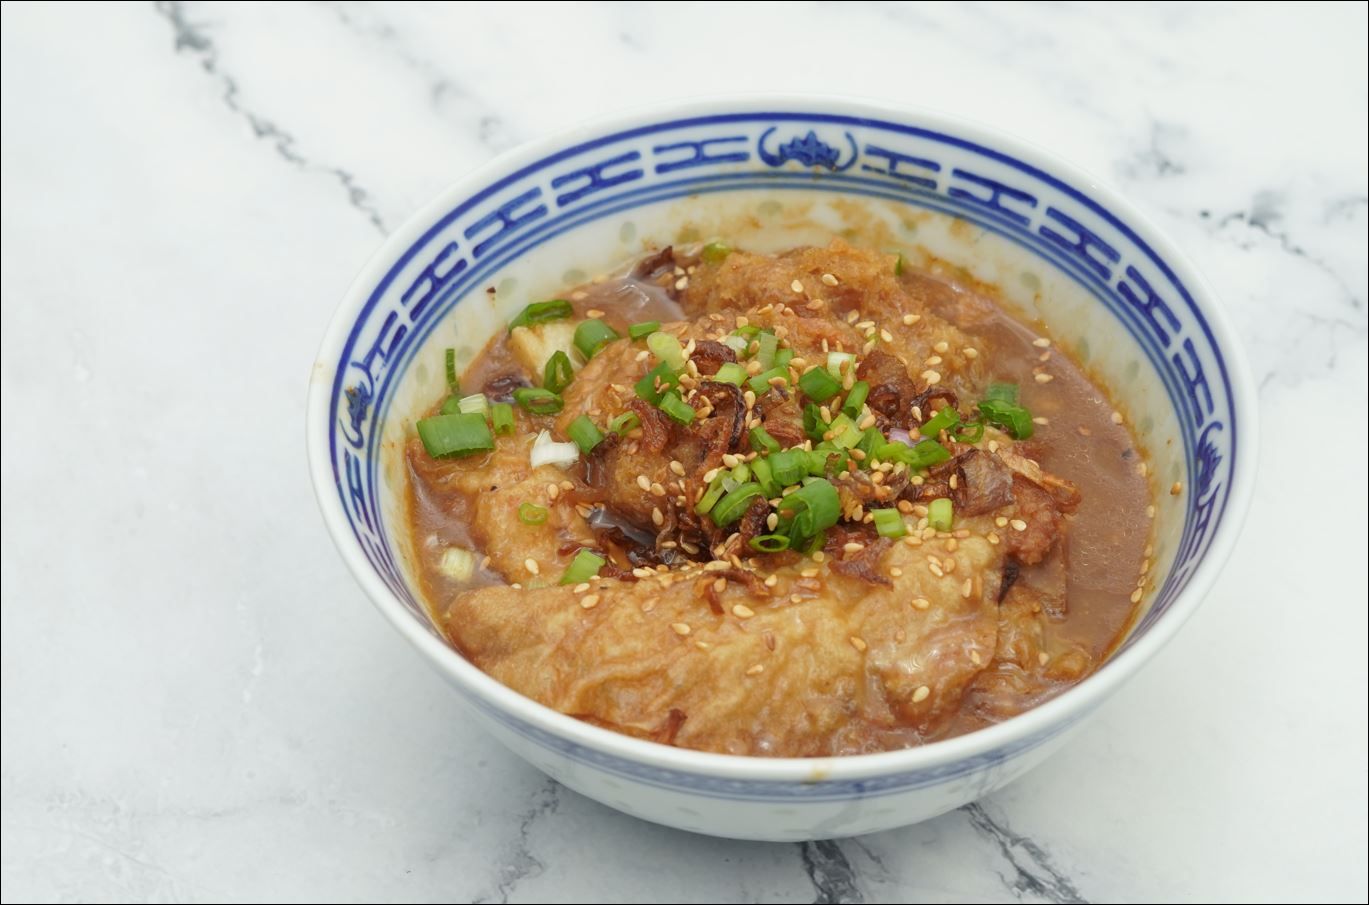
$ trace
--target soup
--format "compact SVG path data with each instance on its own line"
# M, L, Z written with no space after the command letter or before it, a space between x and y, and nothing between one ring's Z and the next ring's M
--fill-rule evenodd
M1043 332L1013 318L987 291L907 266L902 257L834 243L771 255L751 254L719 243L655 252L622 272L525 308L461 376L448 360L450 394L421 419L407 447L410 522L423 592L451 643L475 665L509 687L563 713L627 734L678 746L734 754L795 757L851 754L908 747L974 730L1027 710L1088 676L1118 641L1139 601L1149 562L1152 498L1144 462L1125 421L1107 397Z

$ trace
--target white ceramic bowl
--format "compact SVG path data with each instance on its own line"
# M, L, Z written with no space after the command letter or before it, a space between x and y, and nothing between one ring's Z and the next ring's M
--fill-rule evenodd
M1232 330L1210 290L1177 248L1125 202L1068 163L993 130L945 116L842 99L770 97L677 103L604 121L512 151L457 182L390 236L362 272L337 310L312 371L307 430L312 478L327 525L351 571L386 617L453 685L488 729L513 751L574 790L645 819L712 835L790 841L852 835L913 823L966 803L1018 777L1061 745L1072 729L1169 640L1200 603L1232 548L1248 504L1254 475L1255 392ZM1097 673L1048 703L994 727L914 749L839 758L789 759L728 756L674 748L613 733L552 711L488 678L442 641L417 597L403 515L405 478L400 447L413 417L442 392L441 347L456 345L463 365L522 306L641 254L648 246L715 236L761 251L826 240L834 234L952 261L1049 326L1054 338L1111 388L1147 450L1157 489L1182 481L1182 494L1157 493L1155 576L1127 641Z

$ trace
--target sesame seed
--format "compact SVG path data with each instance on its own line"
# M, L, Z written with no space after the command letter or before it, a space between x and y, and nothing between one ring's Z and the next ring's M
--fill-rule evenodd
M1044 426L1049 424L1048 418L1041 416L1037 416L1032 419L1033 423L1039 425Z
M650 492L655 496L662 497L666 496L666 491L662 484L658 482L652 482L649 487Z
M957 561L953 558L947 557L942 560L943 570L948 573L954 572L957 567Z
M736 604L732 610L733 614L739 618L743 619L752 618L755 614L753 610L746 606L741 604Z
M745 671L747 675L758 675L764 671L764 664L754 664Z
M636 483L639 488L645 491L649 491L651 486L650 480L644 475L639 474L636 478Z
M972 662L976 665L980 665L982 662L981 656L977 650L972 649L969 655Z
M588 610L593 608L598 605L600 598L598 594L588 594L581 598L580 602L580 606L584 609Z
M910 326L914 324L919 320L921 316L917 314L910 314L912 313L903 315L902 319L902 323L907 326Z
M931 366L940 365L944 359L939 355L933 355L924 360L924 365Z
M1047 338L1042 337L1034 340L1033 345L1038 348L1048 348L1052 342Z
M719 468L712 468L703 475L703 482L707 484L712 482L717 476L720 470Z
M862 652L866 651L868 646L866 642L857 636L850 636L848 640L851 645L858 651Z
M560 490L558 486L554 483L547 483L546 492L549 499L554 501L559 496Z
M962 597L968 598L972 595L973 587L973 582L971 578L966 578L962 585L961 589Z
M869 414L858 423L858 427L862 430L866 430L875 425L877 420L874 414Z
M1181 494L1183 487L1181 482L1175 481L1170 488L1170 495L1175 496Z
M722 456L722 464L728 468L734 468L739 464L739 460L735 454L728 453Z
M686 636L690 634L692 628L687 624L678 622L671 625L673 630L677 635Z
M966 347L962 350L962 354L965 358L974 360L979 354L977 349L973 347Z
M669 466L672 472L678 476L682 476L686 475L686 470L682 463L677 460L672 460Z
M998 527L1006 527L1008 524L1008 520L1005 516L1000 516L995 518L995 525Z
M559 483L560 490L565 491L570 491L574 489L574 484L568 480L564 480Z
M791 282L790 289L797 294L802 294L804 291L804 287L801 281L796 279Z
M985 537L991 545L996 545L1000 543L1000 539L997 533L991 532Z
M912 701L915 703L919 703L927 699L930 695L930 689L927 685L917 687L912 696Z
M674 288L677 290L683 290L687 288L689 281L687 276L684 276L675 281Z
M824 284L830 286L837 286L839 282L838 278L834 275L830 273L823 273L821 279Z
M819 570L815 568L806 568L800 572L801 577L807 578L811 578L815 577L819 574Z
M881 328L879 332L881 339L887 342L893 342L893 336L891 332L885 328Z
M1035 375L1034 379L1037 383L1044 384L1049 382L1054 379L1052 375L1045 373L1039 373Z
M638 578L650 578L655 574L652 570L642 567L637 567L632 570L633 575Z
M528 558L523 562L527 571L534 575L540 574L540 567L536 560Z
M1146 514L1147 518L1153 519L1156 513L1155 505L1149 505L1146 510Z
M604 316L605 312L601 310L591 308L586 311L586 316L590 318L601 318Z
M1050 658L1048 654L1044 651L1038 653L1038 661L1040 665L1045 666L1049 662Z
M1138 588L1130 595L1130 599L1132 603L1138 603L1141 599L1143 595L1142 588Z
M1027 529L1027 523L1021 519L1012 519L1010 522L1011 527L1016 531L1023 532Z
M816 550L811 555L812 560L817 563L824 563L826 556L825 552L821 550Z
M1120 412L1113 411L1110 417L1113 424L1121 425L1124 421L1124 419Z
M644 349L638 352L633 360L639 362L645 361L649 356L649 351Z
M851 554L859 552L865 548L864 544L857 542L849 542L843 545L844 552Z
M941 375L935 370L927 369L920 375L925 384L932 385L938 384L941 380Z
M658 507L653 507L652 514L652 520L655 525L660 526L664 525L664 515Z
M727 579L724 577L719 577L713 581L712 586L713 591L721 593L726 590L727 584Z
M928 564L929 571L938 578L944 577L944 573L938 562L934 559L929 559Z
M573 593L582 594L590 589L590 585L588 582L581 582L573 587Z

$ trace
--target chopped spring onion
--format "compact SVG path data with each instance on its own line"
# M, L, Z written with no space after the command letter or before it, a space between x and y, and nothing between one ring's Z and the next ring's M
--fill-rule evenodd
M1022 406L1005 401L987 400L980 403L978 407L984 421L1002 428L1017 440L1025 440L1032 436L1034 430L1031 413Z
M695 512L700 515L708 514L726 491L724 484L725 478L720 475L714 479L703 496L695 507Z
M868 397L870 388L869 383L860 379L853 384L842 406L841 411L853 419L858 419Z
M446 380L449 392L453 394L459 393L459 383L456 371L456 355L454 347L445 349L445 372Z
M947 498L939 498L931 501L928 507L928 525L939 532L950 532L953 522L953 508L952 501Z
M576 328L573 339L574 344L577 349L586 360L591 359L595 353L607 343L619 338L619 334L609 325L598 319L591 318L583 321Z
M954 437L957 442L968 443L978 443L983 437L985 429L984 423L981 420L975 419L961 424L955 432Z
M649 321L631 325L629 326L628 333L631 340L637 340L648 336L660 330L661 325L659 321Z
M960 423L961 419L959 413L953 406L947 405L927 420L921 427L921 434L926 438L936 439L942 430L951 431Z
M560 396L545 388L520 387L513 391L513 399L523 408L535 414L544 415L553 414L562 410L563 402Z
M760 332L760 328L757 325L748 324L735 327L734 334L743 338L748 341L756 338Z
M792 547L802 541L816 536L838 522L840 514L840 498L834 486L824 478L812 478L798 490L782 498L777 510L782 524L786 524Z
M891 442L878 447L874 454L877 459L887 462L900 462L912 469L926 468L951 459L951 453L937 441L924 439L911 447L899 442Z
M749 544L753 550L764 553L772 553L784 551L790 546L790 540L786 535L770 534L751 538Z
M781 490L781 486L776 483L769 459L758 457L749 463L751 474L762 489L763 493L767 498L777 495Z
M664 393L678 385L679 379L678 373L671 368L667 363L661 362L645 374L635 385L635 391L637 396L652 405L658 405Z
M856 357L854 353L833 351L828 353L827 371L834 377L839 380L843 378L846 370L855 366Z
M778 452L781 448L780 443L761 426L757 426L749 431L750 446L758 453L767 454Z
M799 386L807 397L818 403L826 402L840 391L841 387L840 381L825 370L815 367L802 375L799 379Z
M826 444L806 453L809 474L815 476L823 476L830 471L838 473L848 468L848 456L845 451Z
M564 467L575 463L579 458L579 450L575 442L557 442L552 439L549 431L543 430L537 435L530 452L530 465L535 468L545 464L550 464Z
M679 339L671 333L657 332L650 335L647 340L648 348L657 359L669 365L672 370L681 370L684 366L684 360L683 347Z
M779 377L786 385L788 381L788 371L784 368L775 367L754 376L748 381L748 385L758 396L770 391L773 387L770 381Z
M733 523L740 519L753 500L763 495L760 485L755 482L747 482L739 485L725 495L710 511L710 516L719 527L724 527Z
M726 243L720 242L711 242L703 246L700 255L703 261L707 263L714 264L722 262L732 251L731 246Z
M548 516L548 508L528 502L525 502L519 505L518 516L520 521L525 524L535 526L544 524L547 520Z
M740 483L747 481L751 475L750 463L740 462L730 470L729 475L735 482Z
M493 449L494 445L493 437L483 415L477 414L456 413L435 416L419 420L416 425L418 434L428 454L435 457L468 455L475 452Z
M583 453L589 453L604 439L604 435L598 428L587 416L582 414L574 419L567 427L567 433L570 438Z
M906 534L906 525L900 512L896 509L874 509L872 513L874 523L879 536L893 538L900 537Z
M718 369L712 379L718 382L727 383L736 386L740 386L747 376L745 368L734 362L725 362Z
M856 446L863 438L863 433L851 418L843 414L833 419L827 430L833 434L832 441L835 445L843 449L849 449Z
M490 418L495 434L512 434L515 428L513 409L509 403L493 403L490 412Z
M483 394L475 394L463 397L458 402L458 407L460 412L468 414L485 414L489 408L489 403L487 397Z
M757 336L758 349L755 357L763 369L769 369L773 367L776 353L778 349L778 338L776 334L770 331L762 331Z
M794 357L794 353L793 348L785 347L779 349L775 355L773 363L775 367L788 367L789 363Z
M807 476L808 468L807 452L801 449L795 449L772 453L767 460L775 481L781 488L798 483Z
M477 560L475 555L472 551L457 547L448 547L443 553L438 565L439 570L447 579L459 582L469 580L474 574Z
M640 418L635 412L624 412L611 419L608 424L608 428L621 436L625 435L640 425Z
M550 356L544 367L543 387L553 393L560 393L566 389L573 380L574 372L569 356L563 351L558 350Z
M676 422L685 425L689 424L696 418L696 413L692 406L683 400L678 393L672 390L663 394L658 407Z
M872 426L864 431L861 439L856 448L860 449L865 454L867 462L874 455L875 451L887 442L885 437L877 428Z
M810 403L803 408L803 428L806 436L815 442L822 441L824 435L828 428L828 423L822 420L820 408L816 404Z
M899 277L903 276L905 265L905 258L902 252L897 252L897 256L894 268L894 276Z
M744 355L748 346L748 340L745 338L734 333L724 337L721 341L730 348L739 356Z
M570 317L573 313L572 304L568 300L557 299L548 301L533 303L525 307L509 324L510 333L515 327L525 327Z
M587 549L582 548L576 554L571 563L559 581L560 585L578 584L597 577L606 560Z
M1002 382L989 383L984 396L985 401L1007 402L1013 404L1017 404L1019 399L1019 389L1017 384Z
M461 412L460 406L461 398L456 395L451 395L444 401L439 414L452 414Z

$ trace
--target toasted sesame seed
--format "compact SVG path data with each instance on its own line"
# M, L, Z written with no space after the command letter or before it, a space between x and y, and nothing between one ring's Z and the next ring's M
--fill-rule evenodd
M587 582L581 582L573 587L572 592L578 594L582 594L590 589L590 584Z
M945 549L949 552L955 552L959 547L958 540L953 536L945 542Z
M651 487L651 481L644 475L639 474L636 478L636 483L639 488L645 491L649 491Z
M645 361L649 356L649 351L644 349L638 352L634 358L635 361L640 362Z
M816 550L811 555L812 560L817 563L823 563L826 558L826 553L821 550Z
M1034 379L1037 383L1044 384L1049 382L1054 379L1052 375L1045 373L1039 373L1035 375Z
M642 567L637 567L632 570L632 574L636 577L641 578L650 578L655 574L652 570Z
M1033 423L1039 425L1044 426L1049 424L1048 418L1041 416L1037 416L1032 419Z
M854 542L848 542L842 546L845 553L851 554L859 552L865 548L864 543Z
M1120 412L1116 411L1112 411L1110 418L1113 424L1121 425L1124 421L1124 419Z
M912 696L912 701L915 703L919 703L927 699L930 695L930 689L927 685L917 687Z
M1131 603L1138 603L1141 599L1143 595L1143 589L1138 587L1130 596Z
M660 526L664 524L664 516L659 507L653 507L651 516L654 524Z
M944 577L944 572L938 562L934 559L929 559L928 566L929 571L938 578Z
M758 675L764 671L764 664L754 664L745 671L747 675Z
M1170 495L1175 496L1181 494L1183 487L1182 482L1175 481L1170 488Z
M1050 658L1048 653L1042 651L1038 653L1038 661L1040 665L1044 666L1049 663Z
M795 593L790 595L790 602L796 604L800 603L803 599L800 594Z
M743 619L751 618L755 615L754 611L742 604L737 604L732 609L733 614L737 617Z
M1148 468L1147 463L1143 461L1137 464L1136 471L1139 476L1144 477L1148 475Z
M1146 514L1147 518L1153 519L1156 513L1155 505L1148 505L1146 510Z
M820 574L820 570L813 568L806 568L799 573L804 578L812 578Z
M595 594L588 594L581 598L580 602L580 606L586 610L594 608L599 603L600 599L599 595Z
M972 595L973 587L973 582L971 578L966 578L962 584L961 591L963 598L968 598Z
M677 460L672 460L669 465L672 472L679 476L683 476L686 475L686 470L682 463Z
M979 354L977 349L973 347L966 347L962 350L962 354L965 358L974 360Z
M903 576L903 570L896 566L889 568L889 575L895 578Z
M653 482L649 485L649 489L652 494L659 497L663 497L667 495L664 486L658 482Z
M924 364L928 366L933 366L940 365L944 359L939 355L933 355L924 360Z
M947 557L942 560L942 565L943 569L947 574L955 571L957 567L957 560L951 557Z
M713 581L712 586L713 591L721 593L726 590L727 584L727 579L724 577L719 577Z
M586 312L586 316L590 318L601 318L604 316L605 312L599 309L590 308Z
M994 532L989 532L986 536L986 538L990 544L995 545L1000 544L1000 539L998 534Z
M690 634L691 628L687 623L678 622L671 625L673 630L677 635L686 636Z
M902 323L907 326L910 326L916 323L922 317L918 314L913 314L911 313L903 315L902 319Z
M559 495L560 491L559 487L554 483L548 483L546 489L547 496L551 500L556 500Z
M923 372L920 376L924 382L929 385L933 385L937 384L941 381L941 377L940 373L934 370L928 369Z
M851 645L858 651L863 652L867 650L868 645L864 640L857 636L850 636L848 640Z
M799 279L794 279L791 283L790 289L797 294L802 294L804 291L803 283Z
M838 278L834 275L830 273L823 273L821 276L821 281L828 286L837 286L839 282Z
M1010 522L1011 527L1016 531L1021 532L1025 531L1027 527L1027 523L1021 519L1012 519Z
M677 290L682 290L686 289L689 283L688 276L684 276L675 281L674 288Z
M995 525L998 527L1006 527L1008 524L1008 519L1003 516L999 516L995 518Z
M1051 341L1047 338L1041 337L1033 340L1033 345L1038 348L1047 348L1051 345Z
M537 561L531 558L527 558L524 562L525 567L527 571L534 575L540 574L540 567Z
M877 420L875 414L869 414L858 423L859 429L866 430L876 424Z
M891 332L884 328L880 328L879 334L882 340L886 342L893 342L893 336Z
M978 651L972 648L969 655L973 664L978 665L982 664L982 658Z

